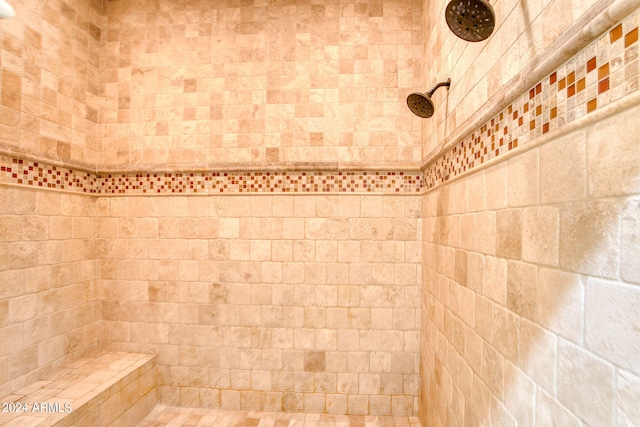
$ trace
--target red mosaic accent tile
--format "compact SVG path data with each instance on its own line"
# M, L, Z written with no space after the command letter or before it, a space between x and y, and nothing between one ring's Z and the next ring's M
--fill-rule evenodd
M608 77L598 83L598 94L600 94L606 92L608 89L609 91L609 79Z
M596 69L596 57L594 57L587 61L587 74L595 69Z

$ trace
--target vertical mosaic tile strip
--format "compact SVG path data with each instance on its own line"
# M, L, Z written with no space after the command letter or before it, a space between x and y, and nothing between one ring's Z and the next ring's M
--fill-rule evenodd
M542 135L561 127L638 90L639 86L638 35L638 18L640 11L636 11L623 21L597 39L487 122L428 166L424 173L424 189L433 188L476 166L483 164Z
M390 171L358 172L354 171L340 172L227 172L95 174L0 155L0 182L52 189L65 190L98 195L157 194L201 194L266 193L360 193L365 192L388 193L419 193L422 188L422 174L418 172Z

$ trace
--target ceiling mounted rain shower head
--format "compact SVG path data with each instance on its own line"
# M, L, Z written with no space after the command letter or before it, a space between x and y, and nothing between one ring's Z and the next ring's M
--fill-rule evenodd
M495 12L487 0L451 0L446 8L445 15L447 24L453 33L461 39L471 42L478 42L487 39L493 32L495 25Z
M414 92L407 97L407 104L410 110L417 116L423 118L428 118L432 116L434 112L434 105L431 98L437 89L442 86L449 88L450 86L450 78L445 82L440 82L429 91L425 93Z
M4 0L0 0L0 19L4 19L13 18L15 15L15 10Z

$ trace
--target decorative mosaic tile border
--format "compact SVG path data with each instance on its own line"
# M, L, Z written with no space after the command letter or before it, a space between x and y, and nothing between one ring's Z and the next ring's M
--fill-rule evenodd
M279 171L275 172L222 172L131 174L98 175L95 188L98 194L188 193L279 193L370 192L417 193L421 191L422 176L419 172L387 171L363 172L350 171L332 172L304 172Z
M142 173L101 174L74 170L6 156L0 156L0 182L100 195L121 194L210 194L259 193L347 193L366 192L389 193L419 193L422 189L422 174L418 172L390 171L349 171L323 172L319 171L305 172L284 171L270 172L218 172Z
M84 193L96 193L95 187L96 183L96 175L90 172L74 170L64 167L44 164L40 162L34 162L4 155L0 155L0 183L17 184L36 187L52 189L66 190Z
M459 143L426 167L423 178L424 189L431 189L473 168L489 161L538 137L588 114L639 89L640 69L638 58L638 23L640 11L635 11L620 23L590 44L568 61Z

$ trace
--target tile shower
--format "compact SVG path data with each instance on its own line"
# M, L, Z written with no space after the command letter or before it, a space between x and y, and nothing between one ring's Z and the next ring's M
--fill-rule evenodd
M0 213L0 396L10 394L88 355L103 351L156 354L156 388L116 422L134 424L154 407L201 407L200 418L235 419L206 409L309 414L306 423L345 422L341 415L420 417L421 425L640 425L635 402L640 396L638 314L640 207L638 203L638 16L632 1L503 1L493 4L499 14L497 31L485 44L465 44L450 33L440 16L446 1L293 2L283 1L79 1L38 3L15 2L16 19L0 21ZM563 49L557 42L604 16L608 24L515 96L508 97L509 84L538 57ZM452 77L451 91L435 95L436 113L430 120L415 119L404 105L407 94L434 84L437 78ZM173 408L154 413L148 423L193 412Z

